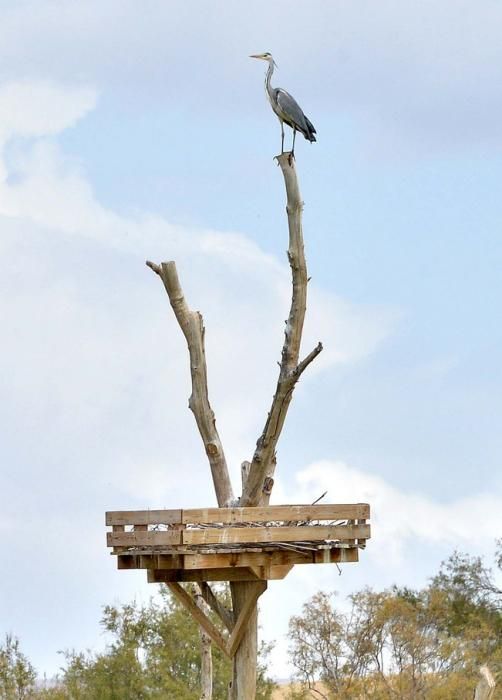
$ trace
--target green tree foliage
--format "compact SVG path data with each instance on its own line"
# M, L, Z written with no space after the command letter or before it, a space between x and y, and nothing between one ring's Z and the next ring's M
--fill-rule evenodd
M200 643L198 626L187 612L169 593L167 588L162 587L161 599L142 606L135 603L119 606L108 606L104 608L101 624L111 640L104 651L100 653L70 651L65 653L65 664L57 686L46 690L33 697L57 700L198 700L200 696ZM213 646L213 700L226 700L231 673L230 662L217 647ZM269 700L274 686L266 676L263 665L259 672L259 690L256 697L261 700ZM264 649L264 658L268 649Z
M492 572L483 565L481 559L454 552L427 587L419 591L395 587L382 592L375 592L368 588L349 597L349 611L340 612L335 608L333 595L320 592L303 606L302 614L290 619L290 635L292 660L304 689L291 694L291 698L312 697L305 689L314 687L316 681L323 682L314 692L317 697L355 699L389 700L394 698L424 700L455 700L472 697L480 664L487 663L495 671L502 669L502 592L495 584ZM497 563L501 560L499 543Z
M22 700L26 698L30 698L33 691L36 678L35 670L24 654L21 652L18 639L7 633L4 643L0 647L0 698L3 700Z

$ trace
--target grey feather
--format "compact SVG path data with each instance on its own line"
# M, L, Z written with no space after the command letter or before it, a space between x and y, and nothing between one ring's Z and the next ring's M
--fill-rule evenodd
M306 117L295 99L286 91L281 88L274 89L277 108L277 113L280 118L291 127L303 133L306 139L310 141L315 141L315 129L310 121Z

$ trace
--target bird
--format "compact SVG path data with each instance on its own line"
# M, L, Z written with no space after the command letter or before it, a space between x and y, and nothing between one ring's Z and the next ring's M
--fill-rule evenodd
M316 142L316 131L313 125L303 112L297 102L288 92L281 88L274 88L271 84L271 78L275 68L277 66L270 51L266 53L250 55L251 58L263 60L268 62L268 68L265 81L265 87L268 98L272 108L279 120L281 125L281 154L284 153L284 122L293 129L293 143L291 152L294 156L295 135L297 131L301 132L309 142Z

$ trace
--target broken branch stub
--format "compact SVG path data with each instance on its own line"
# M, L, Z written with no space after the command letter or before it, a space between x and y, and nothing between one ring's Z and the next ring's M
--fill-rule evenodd
M269 503L276 461L275 452L284 423L295 386L302 373L322 350L322 343L318 344L303 360L299 362L299 356L306 306L308 277L304 249L302 227L302 212L303 208L294 161L288 152L276 157L283 173L286 188L289 237L288 258L292 275L292 295L290 311L286 326L284 342L282 350L279 376L276 389L263 431L258 440L241 498L241 506L253 506Z
M164 262L158 265L147 260L147 266L159 275L162 280L178 323L186 339L189 351L192 386L192 391L189 401L189 406L193 413L201 436L210 465L218 506L228 506L234 499L226 461L223 449L216 426L214 413L210 405L208 394L207 373L204 338L204 328L202 316L198 311L192 311L186 301L179 280L174 261Z

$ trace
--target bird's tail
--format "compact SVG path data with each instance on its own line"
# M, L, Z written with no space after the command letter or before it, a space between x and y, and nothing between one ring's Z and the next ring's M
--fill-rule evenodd
M316 129L307 117L305 117L305 121L307 126L307 131L308 132L304 133L305 138L311 142L315 142L316 140Z

